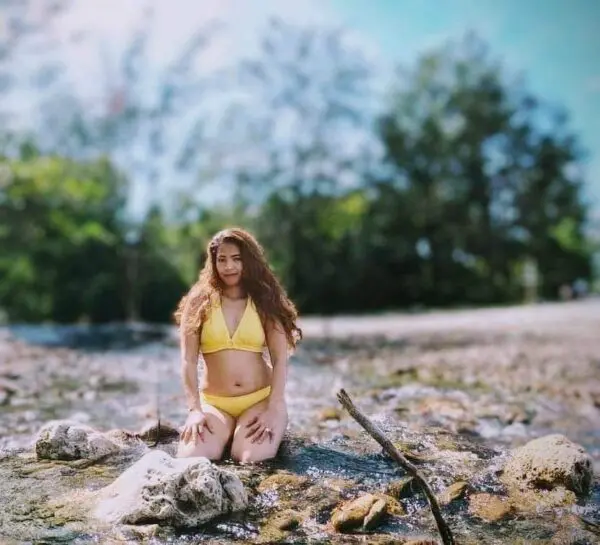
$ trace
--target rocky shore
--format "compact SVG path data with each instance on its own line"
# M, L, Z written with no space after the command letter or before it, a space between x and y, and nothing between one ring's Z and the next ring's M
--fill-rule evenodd
M290 430L279 457L270 463L249 466L172 458L177 431L184 415L178 373L177 349L172 335L131 335L128 342L108 336L102 344L54 342L44 345L23 340L34 336L4 329L0 336L0 541L10 543L172 542L243 543L442 543L423 493L336 402L335 393L345 387L355 402L417 467L432 487L458 544L532 543L537 544L598 543L600 515L600 303L585 303L500 310L487 316L487 327L482 327L481 311L415 317L381 318L365 322L362 331L350 320L324 327L316 320L307 323L307 338L293 360L289 378Z

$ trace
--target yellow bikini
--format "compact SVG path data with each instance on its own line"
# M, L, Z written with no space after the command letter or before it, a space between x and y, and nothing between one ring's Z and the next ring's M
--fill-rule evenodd
M268 385L267 387L245 395L237 396L218 396L202 393L200 397L202 402L210 405L218 409L226 412L235 418L239 417L243 413L249 408L267 398L272 388Z
M233 335L229 333L219 297L215 297L212 303L212 309L202 327L200 343L200 348L203 354L208 354L227 349L247 351L261 353L265 346L265 333L261 321L254 303L249 296L241 319ZM250 407L267 398L272 388L268 386L262 389L240 396L218 396L201 393L201 402L209 404L236 417L240 415Z
M206 354L228 349L256 352L262 352L265 345L265 334L261 321L254 303L249 296L242 317L233 335L230 337L219 297L215 297L212 304L212 309L202 327L200 346L202 353Z

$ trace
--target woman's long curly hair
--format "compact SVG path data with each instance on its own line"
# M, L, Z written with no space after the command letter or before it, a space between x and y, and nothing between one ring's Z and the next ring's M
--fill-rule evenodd
M175 321L185 333L198 334L206 318L215 296L220 296L225 286L219 276L216 265L218 248L223 243L232 243L239 248L242 261L242 287L254 302L263 325L270 323L281 324L290 347L295 348L298 341L302 339L302 331L297 325L298 312L269 266L265 257L263 248L251 234L240 228L229 228L216 233L207 246L205 264L199 275L199 279L181 299L174 314Z

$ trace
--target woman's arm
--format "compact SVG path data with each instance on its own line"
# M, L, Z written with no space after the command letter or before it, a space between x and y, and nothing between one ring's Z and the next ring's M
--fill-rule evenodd
M198 380L198 361L200 340L199 335L186 333L182 330L180 337L181 359L181 372L184 391L187 407L189 411L201 411L200 398Z
M285 390L287 377L288 345L286 336L282 326L278 323L272 323L266 328L267 343L273 368L273 373L270 396L269 397L269 404L277 404L285 401Z

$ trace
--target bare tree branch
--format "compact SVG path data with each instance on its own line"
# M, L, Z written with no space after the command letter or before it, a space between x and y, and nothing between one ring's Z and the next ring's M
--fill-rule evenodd
M444 520L439 505L435 496L429 485L416 467L410 462L396 449L392 443L375 424L370 421L354 404L345 390L341 389L337 394L337 398L342 405L349 413L383 448L386 453L391 457L404 469L409 473L422 488L428 500L432 512L437 524L440 535L444 545L454 545L455 543L453 536L450 529Z

